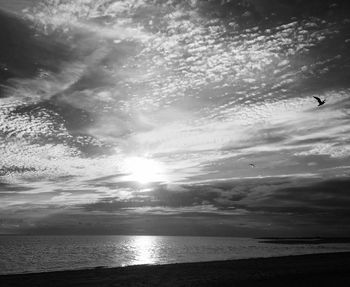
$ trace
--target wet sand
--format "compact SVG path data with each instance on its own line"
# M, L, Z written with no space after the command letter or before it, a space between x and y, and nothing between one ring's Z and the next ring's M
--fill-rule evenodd
M283 287L290 286L350 286L350 251L341 253L334 253L268 258L248 259L224 261L172 264L164 265L145 265L116 268L98 268L85 270L65 271L16 275L6 275L0 276L0 286L48 286L52 287L59 286L150 286L267 286L279 286Z

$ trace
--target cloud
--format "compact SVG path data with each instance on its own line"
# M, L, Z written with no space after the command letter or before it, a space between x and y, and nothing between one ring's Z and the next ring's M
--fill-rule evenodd
M0 193L14 193L24 191L32 190L32 187L24 186L15 185L2 182L0 182Z
M200 184L184 185L169 188L166 186L157 186L152 189L138 192L134 191L131 197L125 199L121 198L106 198L95 203L83 205L83 208L89 211L97 211L110 212L140 208L149 208L149 210L163 208L175 208L171 211L175 211L177 207L180 215L183 211L181 208L188 207L187 211L192 212L199 206L212 206L206 210L219 214L224 211L239 209L248 211L273 213L277 212L286 213L302 214L306 212L311 213L316 210L332 214L332 210L343 210L349 199L346 191L349 185L349 181L345 178L341 179L335 179L321 180L318 178L298 178L286 177L284 178L268 178L213 182Z
M313 191L319 181L330 190L327 181L347 176L346 160L349 156L349 86L347 77L349 52L343 12L334 10L332 16L323 14L323 4L317 4L320 9L312 10L310 4L303 4L294 9L288 4L246 1L244 6L234 1L193 1L189 2L167 1L44 1L25 11L26 20L0 13L9 40L0 49L0 77L2 93L0 113L0 175L3 183L3 208L29 209L39 203L44 209L50 206L66 206L69 212L97 213L128 216L155 215L162 222L161 216L206 216L210 218L234 215L240 217L239 224L264 225L271 219L280 229L294 207L296 216L301 217L312 210L326 213L326 203L318 202L317 197L326 198L343 212L331 193L318 194ZM149 159L159 164L166 180L142 184L130 181L130 171L125 169L125 162L134 157ZM301 196L294 198L292 192L304 188L312 198ZM314 95L326 99L326 105L317 108ZM282 12L273 16L277 8ZM282 216L280 223L276 218Z
M347 192L350 183L347 178L323 180L319 179L285 177L248 180L221 181L217 183L176 186L160 186L152 190L132 192L132 197L125 199L114 197L101 199L94 203L73 205L69 208L51 204L47 205L39 204L35 208L30 205L18 205L17 210L11 217L7 211L3 221L8 223L21 219L25 213L27 219L20 226L11 228L20 232L55 234L71 232L83 234L89 233L118 234L132 233L143 234L175 234L220 235L251 234L286 234L307 234L311 235L324 234L332 235L339 234L346 235L350 217L347 208L350 199ZM74 191L56 191L59 197L67 197L74 195ZM193 231L188 227L193 225ZM83 194L85 191L76 191Z
M310 48L320 46L338 28L317 19L296 21L279 25L263 30L258 27L248 28L228 24L222 19L207 19L203 12L195 8L208 9L200 3L195 3L190 7L170 3L162 5L142 2L129 3L121 2L116 3L81 1L74 3L48 1L26 12L46 16L39 17L50 38L49 26L65 35L59 43L72 51L76 58L70 62L63 58L59 61L59 72L42 71L33 79L14 79L17 94L38 95L37 90L45 90L38 100L47 102L24 107L10 112L3 112L7 124L2 126L7 134L25 139L24 145L32 146L28 139L45 143L50 150L49 141L62 144L68 155L66 163L70 166L79 161L79 168L87 168L91 161L81 159L86 155L112 154L111 160L114 152L152 156L174 168L170 168L169 172L178 174L173 180L179 180L208 173L220 173L219 165L222 160L271 152L292 152L300 156L315 154L335 154L334 150L323 148L321 153L305 142L307 128L309 141L327 134L333 142L331 146L339 145L337 155L346 156L346 149L340 142L340 130L332 129L333 125L346 123L334 109L339 101L346 99L347 90L326 93L330 108L322 113L322 121L313 121L312 102L292 94L294 87L299 87L313 75L304 73L301 64L294 60L295 53L311 62L308 69L314 73L336 60L338 56L326 55L318 61L306 57ZM125 23L121 25L126 29L138 23L151 37L135 45L122 38L116 45L102 32L119 22L121 18ZM69 167L63 174L80 174L77 170ZM100 32L98 37L88 26ZM45 171L57 169L48 165ZM154 11L146 16L144 11ZM155 21L163 21L159 27ZM108 21L99 21L106 16ZM93 161L98 165L102 160ZM157 13L165 17L161 20ZM332 121L332 126L324 128ZM40 157L32 160L42 161ZM318 131L322 125L323 132Z
M66 33L71 30L78 30L87 31L90 33L95 33L103 37L125 40L125 39L140 40L148 38L147 34L137 27L131 27L123 24L130 22L131 13L136 10L145 8L143 7L148 5L143 1L133 1L133 3L117 2L112 3L106 0L98 1L80 1L74 2L64 1L51 1L47 0L29 9L25 10L26 17L35 23L47 34L53 33L58 30ZM111 20L111 16L115 20L113 24L107 25L100 25L98 20L103 18Z
M301 156L314 155L312 154L321 155L329 155L332 157L338 158L349 157L350 155L350 146L341 146L333 144L323 144L317 143L311 150L304 152L297 153L297 155Z

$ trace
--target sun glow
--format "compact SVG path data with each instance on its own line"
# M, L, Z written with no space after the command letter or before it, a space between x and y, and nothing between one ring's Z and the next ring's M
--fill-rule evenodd
M145 184L155 182L162 182L166 181L165 170L164 166L159 162L152 159L145 158L139 157L130 157L125 160L124 166L126 173L128 173L127 179L133 181L140 182L138 183Z

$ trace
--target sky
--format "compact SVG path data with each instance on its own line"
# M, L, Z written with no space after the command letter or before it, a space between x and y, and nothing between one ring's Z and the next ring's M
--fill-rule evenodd
M186 1L170 0L71 0L0 0L0 191L0 234L141 234L235 236L350 236L350 16L350 6L346 1L250 0L190 0ZM327 102L319 107L314 96Z

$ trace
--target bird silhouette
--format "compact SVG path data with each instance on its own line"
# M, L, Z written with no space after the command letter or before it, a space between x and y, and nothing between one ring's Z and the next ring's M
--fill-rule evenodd
M252 168L255 167L255 164L251 163L249 164Z
M318 106L320 106L324 104L325 104L326 101L324 99L323 101L318 97L314 96L314 97L318 102Z

